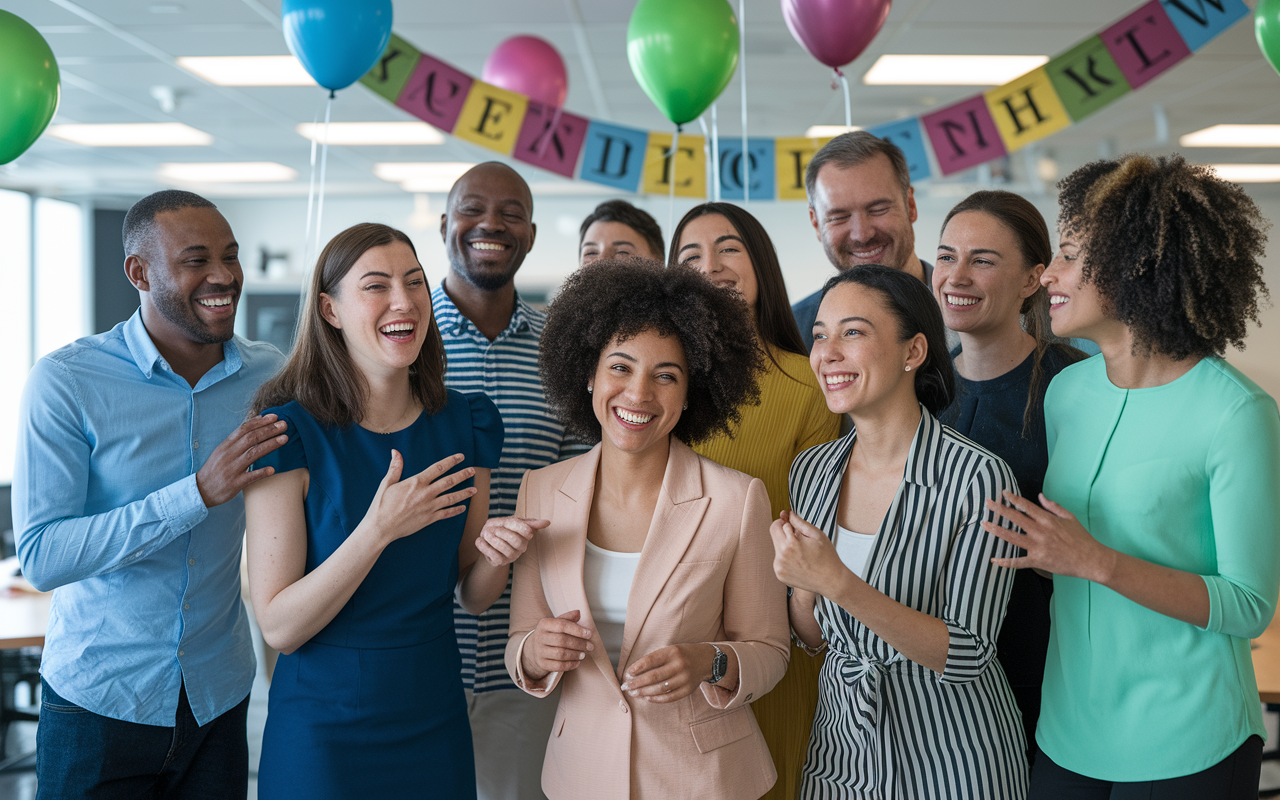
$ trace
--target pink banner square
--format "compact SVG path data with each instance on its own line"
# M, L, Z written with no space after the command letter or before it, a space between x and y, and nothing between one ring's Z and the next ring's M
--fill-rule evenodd
M424 53L397 100L396 105L426 122L448 133L452 133L473 81L470 76L435 58Z
M983 96L978 95L921 118L943 175L949 175L1005 155L1006 151L1004 143Z
M591 121L531 99L512 155L518 160L556 173L568 178L572 178Z
M1137 89L1190 55L1191 51L1158 0L1152 0L1105 30L1100 35L1109 52L1133 89Z

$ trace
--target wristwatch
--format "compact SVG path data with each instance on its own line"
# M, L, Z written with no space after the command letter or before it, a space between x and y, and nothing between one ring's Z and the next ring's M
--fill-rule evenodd
M712 666L712 676L708 683L715 684L725 677L728 666L728 655L717 646L712 644L715 651Z

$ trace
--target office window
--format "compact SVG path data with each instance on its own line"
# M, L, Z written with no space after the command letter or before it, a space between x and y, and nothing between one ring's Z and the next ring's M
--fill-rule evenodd
M39 197L35 202L35 304L35 359L90 333L87 274L88 270L85 247L84 215L80 206L74 203Z
M12 479L16 445L18 416L21 393L31 362L31 198L24 193L0 189L0 240L5 246L5 289L0 292L0 349L0 422L0 484L9 484Z

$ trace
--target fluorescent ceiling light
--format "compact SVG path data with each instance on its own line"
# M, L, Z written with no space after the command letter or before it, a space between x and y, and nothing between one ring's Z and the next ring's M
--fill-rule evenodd
M130 124L62 124L50 126L49 132L52 136L83 145L101 147L206 146L214 140L209 134L180 123L134 123Z
M849 132L863 130L858 126L828 125L813 125L808 128L805 133L805 137L810 138L831 138Z
M273 162L202 162L198 163L165 163L161 165L160 176L165 179L182 182L207 183L238 182L274 182L291 181L297 178L297 172L289 167Z
M438 130L423 122L404 121L400 122L352 122L330 123L328 131L328 143L335 145L439 145L444 143L444 136ZM324 124L303 123L296 126L297 132L304 137L316 141L323 141Z
M1179 142L1182 147L1280 147L1280 125L1270 124L1218 124L1180 137Z
M1280 164L1241 164L1213 164L1208 166L1216 172L1218 176L1224 180L1239 183L1263 183L1280 182Z
M476 164L465 162L382 162L374 165L374 174L383 180L399 183L403 190L414 193L439 193L448 192L459 178Z
M279 56L229 56L207 57L178 57L178 65L214 84L224 86L316 86L315 81L293 55Z
M997 86L1008 82L1048 62L1049 57L1041 55L919 55L887 54L880 57L862 79L868 85L954 85Z

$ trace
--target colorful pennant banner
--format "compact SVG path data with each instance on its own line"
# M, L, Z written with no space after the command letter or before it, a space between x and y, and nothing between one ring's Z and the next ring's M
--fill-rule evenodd
M997 159L1080 121L1165 72L1251 12L1242 0L1151 0L1123 18L1032 71L1004 85L930 113L869 128L869 132L895 142L906 154L913 182L952 174ZM705 137L681 134L675 154L671 153L672 133L646 131L582 117L484 82L422 52L394 34L381 60L360 82L384 98L444 132L562 176L598 183L626 192L669 194L698 198L707 197L710 153ZM743 175L750 175L750 199L805 199L804 172L810 159L829 138L749 138L744 156L741 138L726 137L719 142L718 172L723 200L744 198Z

